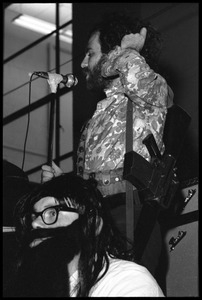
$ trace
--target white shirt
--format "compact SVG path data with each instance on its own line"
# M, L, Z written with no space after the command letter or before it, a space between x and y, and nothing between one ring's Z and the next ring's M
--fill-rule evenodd
M133 262L117 259L109 258L110 262L109 268L107 272L103 278L91 289L89 297L152 297L165 297L161 289L158 284L154 278L146 268L140 265ZM77 270L70 278L70 285L72 293L71 292L71 297L75 297L76 295L75 291L73 291L73 287L75 287L78 276Z

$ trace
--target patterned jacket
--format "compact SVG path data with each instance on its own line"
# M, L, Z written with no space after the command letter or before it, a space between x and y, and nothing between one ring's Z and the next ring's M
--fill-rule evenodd
M133 102L133 150L142 156L148 161L150 161L150 156L146 147L141 141L150 133L153 134L161 154L164 152L164 145L162 140L167 111L167 108L172 105L173 95L171 90L162 76L154 72L148 65L145 60L138 52L133 49L122 49L118 46L108 54L108 61L103 65L102 74L105 78L119 73L119 78L114 79L110 87L105 90L106 98L98 103L95 112L83 131L78 149L78 160L77 164L78 174L87 179L92 175L97 179L101 187L106 181L105 191L101 188L104 195L123 191L124 187L122 183L120 187L114 191L114 187L106 187L111 184L122 181L122 175L124 159L126 139L126 113L128 97Z

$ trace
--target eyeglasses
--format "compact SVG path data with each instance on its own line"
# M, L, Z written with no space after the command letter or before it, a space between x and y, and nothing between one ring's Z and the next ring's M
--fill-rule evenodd
M43 221L46 225L51 225L57 222L59 212L62 211L74 212L79 213L78 209L70 207L66 207L59 205L57 206L55 206L49 207L40 212L33 212L31 218L32 216L32 221L36 219L40 215Z

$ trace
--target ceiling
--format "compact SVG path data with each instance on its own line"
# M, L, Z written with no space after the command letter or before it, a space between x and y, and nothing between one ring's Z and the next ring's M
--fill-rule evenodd
M20 14L24 14L39 18L48 22L55 24L55 17L56 3L11 3L7 8L7 10L11 11L16 12L16 15ZM72 4L70 3L60 3L59 7L60 19L60 23L62 24L72 19Z
M21 29L20 27L13 24L12 20L21 14L25 14L54 24L56 23L56 3L12 3L9 5L8 3L4 3L4 27L5 33L9 32L16 36L21 35L29 41L32 42L36 36L41 37L41 34L38 34L27 29ZM60 25L72 20L72 3L60 3L59 7ZM73 29L70 24L67 29Z

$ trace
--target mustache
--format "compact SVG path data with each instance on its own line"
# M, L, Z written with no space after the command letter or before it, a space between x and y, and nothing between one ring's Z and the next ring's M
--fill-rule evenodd
M90 73L90 69L89 71L88 67L84 67L82 70L83 75L86 75Z
M35 247L31 248L26 246L21 254L20 263L17 274L15 275L11 285L12 287L8 292L10 297L69 297L69 276L70 276L67 265L81 250L82 239L79 221L75 220L73 223L66 227L47 229L36 229L32 231L32 238L37 238L51 235L51 238L45 240Z
M43 261L43 262L48 261L56 260L56 256L58 254L57 260L62 261L67 263L80 251L81 247L81 243L82 239L81 232L79 229L79 223L76 219L72 224L66 227L62 228L55 228L54 233L53 230L48 229L44 230L34 230L38 232L33 231L32 238L37 239L42 237L50 237L50 231L52 232L51 238L46 239L39 244L35 247L31 248L28 247L25 255L36 257Z
M29 242L33 241L34 239L48 237L54 238L55 237L61 237L66 236L70 237L70 238L75 236L75 233L79 231L79 224L78 220L75 220L72 224L65 227L52 228L48 228L44 229L45 228L33 229L30 233Z

